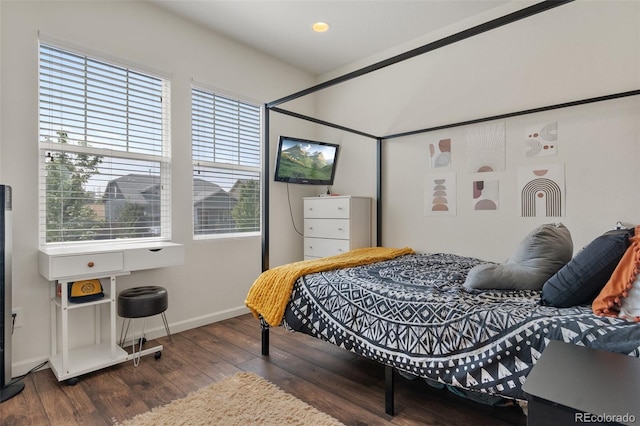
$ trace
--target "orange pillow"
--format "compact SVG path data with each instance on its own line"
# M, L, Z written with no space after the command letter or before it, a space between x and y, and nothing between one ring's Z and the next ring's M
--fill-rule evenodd
M618 317L622 303L622 299L629 296L629 291L633 288L637 276L640 271L640 224L635 229L635 235L629 239L631 243L615 269L607 283L593 302L592 309L596 315ZM636 317L632 319L640 323L640 317Z

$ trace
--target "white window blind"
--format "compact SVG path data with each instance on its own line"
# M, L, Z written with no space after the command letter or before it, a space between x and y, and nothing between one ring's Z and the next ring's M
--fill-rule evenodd
M41 243L147 238L170 238L171 221L170 206L169 82L164 79L41 43L39 54L40 224Z
M192 88L192 146L193 168L193 220L195 237L226 236L260 232L260 212L261 107L215 94L202 89Z

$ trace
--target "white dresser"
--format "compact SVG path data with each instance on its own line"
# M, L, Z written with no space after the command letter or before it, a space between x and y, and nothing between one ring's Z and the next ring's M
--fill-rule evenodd
M371 246L371 198L350 196L330 196L326 197L304 197L304 260L335 255L343 253L352 249Z

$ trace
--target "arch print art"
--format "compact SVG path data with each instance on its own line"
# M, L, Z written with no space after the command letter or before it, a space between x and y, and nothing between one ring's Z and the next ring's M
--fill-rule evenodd
M551 164L547 165L542 165L526 167L520 167L518 171L518 198L520 211L522 217L557 217L564 216L565 202L564 204L565 191L564 164Z

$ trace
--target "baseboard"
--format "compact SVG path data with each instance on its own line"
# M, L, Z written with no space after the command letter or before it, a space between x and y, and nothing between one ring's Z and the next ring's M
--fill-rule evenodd
M242 315L250 312L245 306L235 308L199 317L172 323L169 317L169 328L172 333L177 333L217 322ZM163 324L157 327L145 330L145 337L149 340L165 336L166 334Z
M250 311L244 306L239 307L217 312L199 317L177 322L171 322L171 318L167 314L171 333L177 333L217 322L249 313ZM12 363L12 372L13 378L27 374L31 369L48 360L48 355L41 357L33 358L26 360ZM165 336L166 334L163 324L160 326L144 330L146 340L150 340ZM117 327L118 334L115 338L119 338L119 328ZM42 368L49 368L48 363Z
M12 374L14 378L17 377L22 376L26 374L32 369L48 360L48 355L43 357L33 358L16 363L12 363ZM49 368L48 363L42 368L45 369Z

